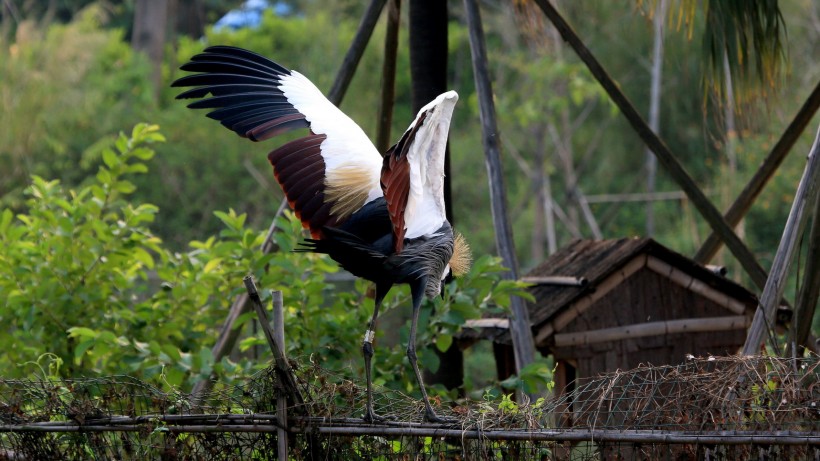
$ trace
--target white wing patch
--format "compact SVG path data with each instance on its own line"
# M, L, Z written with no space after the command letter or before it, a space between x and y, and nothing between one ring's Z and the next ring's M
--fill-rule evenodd
M408 153L408 161L410 165L410 190L404 216L406 228L405 238L415 238L433 233L441 227L446 219L443 189L444 183L444 159L448 133L454 107L459 97L455 91L449 91L439 96L420 110L418 115L408 130L414 127L423 113L428 113L417 132Z
M367 192L366 203L383 195L379 182L382 163L382 157L362 129L351 119L328 100L311 81L296 71L291 71L291 75L281 77L279 86L290 104L306 117L314 133L327 135L321 146L321 154L325 163L328 186L340 188L351 184L332 184L333 179L341 177L349 179L353 176L366 180L366 184L359 185L359 193ZM350 170L358 170L355 174Z

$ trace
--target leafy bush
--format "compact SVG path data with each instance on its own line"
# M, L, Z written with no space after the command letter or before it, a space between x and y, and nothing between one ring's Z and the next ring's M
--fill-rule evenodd
M90 6L70 24L40 28L30 21L24 21L18 27L15 44L0 47L0 73L3 77L0 88L0 159L6 167L0 182L0 194L4 205L19 207L23 199L22 192L31 174L60 179L70 185L79 184L96 166L97 156L89 156L85 149L103 136L123 126L134 125L135 114L152 104L150 85L146 77L149 69L145 60L131 50L119 30L100 29L100 10Z
M281 251L265 255L259 249L265 234L246 228L246 215L232 211L214 213L224 226L221 235L190 243L188 252L173 252L149 228L159 210L155 205L133 201L135 175L147 173L153 146L165 140L155 125L138 124L130 134L97 143L102 163L95 177L78 190L64 188L59 181L34 176L25 192L27 212L15 214L9 207L0 212L0 296L6 301L0 308L0 318L7 334L0 336L0 345L6 352L0 361L5 377L20 377L42 370L42 357L47 358L52 370L65 377L126 373L160 385L188 387L195 381L214 375L225 384L267 365L266 360L253 358L251 347L265 344L261 333L246 335L233 359L214 360L211 350L232 300L243 289L241 278L251 272L262 287L282 290L285 303L289 355L306 358L332 369L352 368L351 373L362 375L360 353L361 335L372 311L372 302L366 299L368 284L359 280L352 291L342 291L325 281L328 274L339 270L326 256L292 252L302 227L292 213L280 219L274 238ZM436 299L425 314L436 312L420 331L419 344L435 341L440 349L446 349L465 319L478 317L485 309L504 309L511 294L521 294L521 284L499 279L502 269L497 258L483 257L476 262L473 272L449 287L446 300ZM413 390L402 346L381 351L377 365L377 381L395 388ZM410 306L406 287L386 300L385 311ZM436 369L435 354L423 354L422 362ZM238 327L248 324L252 313L241 318Z
M122 134L115 141L101 150L103 163L93 181L78 190L65 190L57 180L48 181L35 175L26 191L28 212L15 215L9 208L0 213L0 237L2 241L0 294L6 301L0 312L8 333L0 341L5 350L6 376L21 376L28 370L22 366L48 351L64 361L61 371L66 376L127 373L154 380L162 373L166 383L177 386L208 376L213 372L233 374L255 366L250 363L214 362L209 350L224 318L224 310L214 306L228 305L242 283L231 284L250 271L265 281L275 279L288 288L288 301L312 303L325 286L323 275L335 268L315 257L298 257L286 251L264 256L258 250L264 235L244 228L245 215L216 213L226 226L221 236L190 243L191 251L183 253L171 252L148 228L158 210L154 205L130 203L126 198L136 190L128 177L148 171L146 163L155 154L147 145L165 140L154 125L137 125L129 138ZM277 235L280 246L291 249L296 242L292 232Z

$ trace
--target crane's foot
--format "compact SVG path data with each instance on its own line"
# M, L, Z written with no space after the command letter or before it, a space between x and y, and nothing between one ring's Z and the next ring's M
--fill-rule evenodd
M381 423L385 423L397 420L397 417L394 415L379 415L375 413L373 409L368 407L365 412L363 416L363 420L367 423L374 424Z
M431 423L444 424L454 424L458 422L458 419L450 417L440 416L431 408L427 408L425 411L424 420Z

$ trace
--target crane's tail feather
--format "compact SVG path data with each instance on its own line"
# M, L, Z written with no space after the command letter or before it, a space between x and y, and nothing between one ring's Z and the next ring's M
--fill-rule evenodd
M326 254L339 263L342 267L355 275L373 281L385 278L384 267L387 256L354 234L335 228L327 227L323 229L323 239L306 239L298 245L294 252L309 252Z

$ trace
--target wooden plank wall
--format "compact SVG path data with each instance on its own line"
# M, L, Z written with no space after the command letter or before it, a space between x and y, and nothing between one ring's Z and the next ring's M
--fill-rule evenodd
M731 315L730 311L699 295L675 284L654 272L645 269L636 273L595 303L590 309L570 323L560 333L568 333L667 320L716 317ZM552 350L558 360L577 360L579 377L588 377L609 371L630 369L642 364L662 365L681 363L688 353L696 356L733 354L744 343L745 330L726 331L694 333L680 333L623 340L582 346L558 348Z

